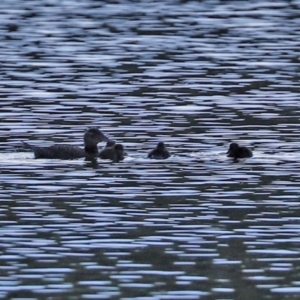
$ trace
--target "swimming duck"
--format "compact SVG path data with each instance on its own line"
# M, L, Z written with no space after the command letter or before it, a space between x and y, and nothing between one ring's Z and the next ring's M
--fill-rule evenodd
M92 158L98 156L98 151L97 144L102 141L109 141L109 138L101 131L97 128L93 127L86 130L84 136L84 149L73 145L63 144L57 144L47 147L43 147L31 145L23 141L24 148L29 149L34 151L35 158L40 159L38 158L51 159L75 159L84 157L88 158Z
M228 150L227 155L228 157L232 157L236 159L238 158L242 158L251 157L253 156L252 151L248 148L244 146L240 146L236 143L231 143Z
M106 146L105 144L105 148L113 147L116 143L114 140L108 140Z
M155 149L151 150L149 154L148 153L148 158L153 159L165 159L171 156L170 155L169 151L166 148L165 144L163 142L159 142L156 147Z
M122 144L115 144L115 142L112 146L108 147L107 146L101 151L100 152L98 156L102 159L109 159L115 162L118 162L124 159L124 148Z

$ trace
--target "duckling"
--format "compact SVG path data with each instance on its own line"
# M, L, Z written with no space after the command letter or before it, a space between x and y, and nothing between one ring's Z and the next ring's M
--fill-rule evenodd
M124 148L122 144L115 144L114 142L113 146L109 147L105 147L102 151L101 150L98 156L102 159L109 159L115 162L118 162L124 159Z
M148 153L148 158L153 159L165 159L171 156L170 155L169 151L166 148L165 144L163 142L159 142L156 147L155 149L151 150L149 154Z
M42 158L47 159L75 159L84 157L88 158L92 158L97 156L98 152L97 143L104 141L109 141L109 138L101 131L97 128L93 127L86 130L84 137L84 149L73 145L63 144L56 144L48 147L44 147L36 146L23 142L24 149L29 149L34 151L35 158L40 159Z
M113 140L108 140L106 146L105 144L105 148L112 147L117 143Z
M240 146L236 143L231 143L228 150L227 155L229 157L233 157L234 159L241 158L251 157L253 156L252 151L248 148L244 146Z

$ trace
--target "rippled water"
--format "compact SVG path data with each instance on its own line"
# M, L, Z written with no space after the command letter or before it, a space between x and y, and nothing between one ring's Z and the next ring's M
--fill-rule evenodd
M299 1L160 1L71 1L39 0L17 1L1 0L0 5L1 62L0 155L1 216L0 299L244 299L300 299L300 231L299 184L300 180L299 103L299 52L300 34ZM96 126L125 146L128 155L123 163L99 161L97 165L85 161L35 160L32 153L20 150L20 141L29 141L37 146L63 142L82 146L83 131L90 126ZM254 149L254 157L234 163L225 154L228 146L233 140ZM163 161L148 160L147 154L160 141L164 141L173 156Z

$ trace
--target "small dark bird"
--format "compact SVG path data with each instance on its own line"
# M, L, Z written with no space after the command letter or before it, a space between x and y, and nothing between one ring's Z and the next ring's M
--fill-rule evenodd
M159 142L156 147L155 149L151 150L149 154L148 153L148 158L153 159L165 159L171 156L170 155L169 151L166 148L165 144L163 142Z
M105 144L105 148L111 147L115 145L117 143L113 140L108 140L106 146Z
M98 156L102 159L109 159L115 162L118 162L123 160L124 158L124 148L122 144L114 144L114 145L110 147L106 147L101 151L100 152Z
M23 141L24 148L34 151L35 158L40 159L38 158L51 159L76 159L84 157L88 158L92 158L97 157L98 153L98 149L97 144L103 141L109 141L109 138L101 131L97 128L90 128L85 131L84 137L84 149L73 145L63 144L57 144L47 147L43 147L31 145Z
M252 157L253 156L252 151L248 148L244 146L240 146L236 143L231 143L228 150L227 155L228 157L232 157L235 159L239 158L243 158Z

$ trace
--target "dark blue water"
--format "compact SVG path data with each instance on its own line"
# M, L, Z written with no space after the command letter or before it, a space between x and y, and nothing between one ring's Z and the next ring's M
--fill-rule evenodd
M282 300L299 299L300 238L299 177L300 172L299 111L299 83L300 7L298 1L161 1L70 1L43 0L13 1L0 1L0 64L0 200L0 299L135 299L139 300L184 299L269 299ZM96 126L125 146L128 155L122 163L100 160L95 164L82 160L35 160L33 153L21 149L21 141L47 146L56 143L66 143L81 146L84 130L90 126ZM230 142L237 142L253 149L254 157L235 163L225 155ZM173 156L162 161L147 160L147 154L160 141L164 141Z

